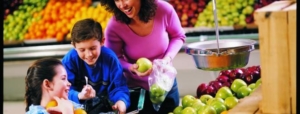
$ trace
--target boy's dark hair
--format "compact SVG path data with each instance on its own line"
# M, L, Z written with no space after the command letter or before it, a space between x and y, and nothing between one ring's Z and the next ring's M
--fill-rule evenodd
M45 79L52 81L53 78L56 74L55 67L59 65L62 65L61 61L55 58L43 58L36 61L28 68L26 77L25 78L25 98L26 106L25 110L28 111L31 104L36 105L40 105L42 94L42 84Z
M74 25L71 32L71 41L74 45L74 43L78 43L82 41L92 39L90 38L95 38L99 41L102 42L103 37L103 33L101 24L98 22L90 18L85 19L81 20L80 20L74 24Z
M142 22L147 22L155 16L157 6L155 2L155 0L141 0L141 7L138 15L139 15L140 20L144 21ZM123 23L129 24L130 22L130 18L129 18L121 11L120 11L116 5L114 0L100 0L101 5L106 7L106 10L113 13L115 16L117 21L119 21Z

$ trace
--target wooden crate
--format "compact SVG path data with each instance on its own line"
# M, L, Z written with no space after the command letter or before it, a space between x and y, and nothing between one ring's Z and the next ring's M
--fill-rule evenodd
M249 96L242 99L237 106L232 109L228 111L228 114L296 114L296 2L290 0L288 1L278 1L271 4L260 9L256 10L254 14L255 22L258 26L259 33L259 37L261 66L261 74L262 84L260 88L254 93Z
M291 113L296 114L296 74L296 3L293 1L278 1L260 9L256 10L254 15L259 31L260 55L261 63L262 93L262 100L259 107L261 113L276 114L289 114Z

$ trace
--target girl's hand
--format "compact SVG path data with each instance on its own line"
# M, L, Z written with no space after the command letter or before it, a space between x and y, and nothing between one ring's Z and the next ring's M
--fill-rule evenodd
M117 110L119 113L117 114L125 114L126 112L126 106L124 102L120 100L116 102L112 107L113 110Z
M96 96L96 92L95 91L91 85L85 85L82 90L78 95L78 98L81 100L85 100L93 98Z
M152 71L152 68L148 69L146 72L142 73L137 70L138 69L138 65L136 64L134 64L129 67L129 71L130 71L134 73L139 76L149 76Z
M54 97L55 101L56 99L57 105L56 107L51 107L46 110L50 113L59 112L63 114L73 114L73 110L74 111L72 102L66 99L62 98Z

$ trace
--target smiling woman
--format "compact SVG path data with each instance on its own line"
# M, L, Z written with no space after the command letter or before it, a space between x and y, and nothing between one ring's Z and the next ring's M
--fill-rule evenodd
M138 66L136 63L138 59L144 57L152 61L156 59L162 59L166 61L171 62L177 54L185 41L186 36L178 17L172 5L165 1L161 0L100 0L101 5L105 6L107 10L114 14L107 26L105 33L105 45L114 51L117 55L122 66L125 76L127 80L127 84L130 88L134 88L138 87L146 90L145 103L144 109L139 113L161 114L165 114L174 110L179 104L179 95L176 78L174 81L174 85L158 111L153 108L150 98L148 80L147 76L151 73L152 68L143 73L138 71ZM138 98L138 95L131 95L131 100L134 101ZM128 110L136 109L135 104L133 104ZM148 50L152 50L150 54Z

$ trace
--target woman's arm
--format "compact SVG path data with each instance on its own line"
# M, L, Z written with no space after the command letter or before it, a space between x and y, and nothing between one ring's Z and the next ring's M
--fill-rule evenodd
M166 27L169 36L170 42L167 50L165 54L165 57L171 57L169 58L173 59L182 47L186 37L185 32L182 27L179 19L173 7L169 7L167 8L171 8L169 13L165 15L167 15L167 18L168 24L167 29Z

